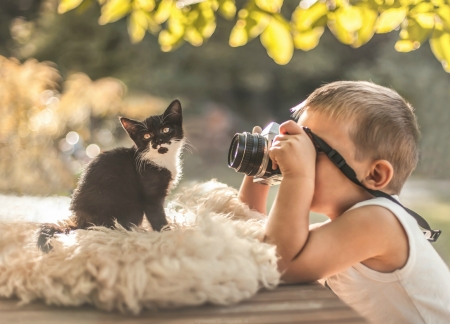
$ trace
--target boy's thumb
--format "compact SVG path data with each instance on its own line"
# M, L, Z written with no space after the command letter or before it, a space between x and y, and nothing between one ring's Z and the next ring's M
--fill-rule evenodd
M262 132L262 128L259 126L255 126L252 131L252 134L256 134L254 133L260 134Z

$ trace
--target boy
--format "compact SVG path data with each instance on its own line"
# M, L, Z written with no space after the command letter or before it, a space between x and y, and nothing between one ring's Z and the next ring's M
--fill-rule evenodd
M266 225L266 241L276 245L279 256L278 266L284 282L308 282L321 279L344 301L373 323L450 323L450 271L425 237L413 217L395 203L385 198L375 198L362 187L349 180L324 152L317 151L310 137L301 126L305 126L343 156L365 188L382 191L397 199L402 186L417 164L419 131L412 107L394 91L368 82L334 82L318 89L294 111L299 123L289 121L280 125L280 134L274 140L269 154L275 168L279 167L283 177ZM268 187L252 181L251 177L246 176L240 190L240 199L252 208L264 214L268 191ZM322 224L308 225L310 210L327 215L330 219Z

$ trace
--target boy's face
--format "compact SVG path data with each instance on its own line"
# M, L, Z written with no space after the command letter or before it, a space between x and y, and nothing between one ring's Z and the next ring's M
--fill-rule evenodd
M340 215L345 211L358 202L372 197L366 191L349 180L330 160L322 151L317 156L316 162L315 189L311 207L311 211L325 214L332 219ZM334 149L341 154L346 161L355 171L359 180L363 180L370 171L370 160L360 161L355 160L355 147L349 135L349 128L352 122L347 122L337 121L322 114L318 113L311 113L306 110L301 116L298 121L298 125L310 128L314 133L325 141Z

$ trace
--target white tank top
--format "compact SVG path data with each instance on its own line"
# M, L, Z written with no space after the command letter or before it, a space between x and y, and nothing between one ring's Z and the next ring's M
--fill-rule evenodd
M390 273L383 273L375 271L360 263L332 276L326 278L326 283L334 293L372 323L380 323L384 324L393 323L450 323L450 272L447 266L424 236L415 219L411 216L401 207L386 198L375 198L355 204L351 209L369 205L376 205L384 207L391 211L399 220L407 234L409 246L409 254L407 262L403 268ZM442 235L450 235L449 232Z

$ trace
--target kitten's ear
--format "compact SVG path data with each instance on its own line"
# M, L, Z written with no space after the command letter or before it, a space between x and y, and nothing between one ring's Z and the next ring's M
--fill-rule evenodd
M177 100L172 101L172 102L165 111L164 113L164 117L168 117L172 119L182 119L182 110L180 101L176 99Z
M140 122L135 120L123 117L119 117L120 123L121 121L122 126L127 132L130 136L135 135L137 132L138 128L138 124L142 124Z

